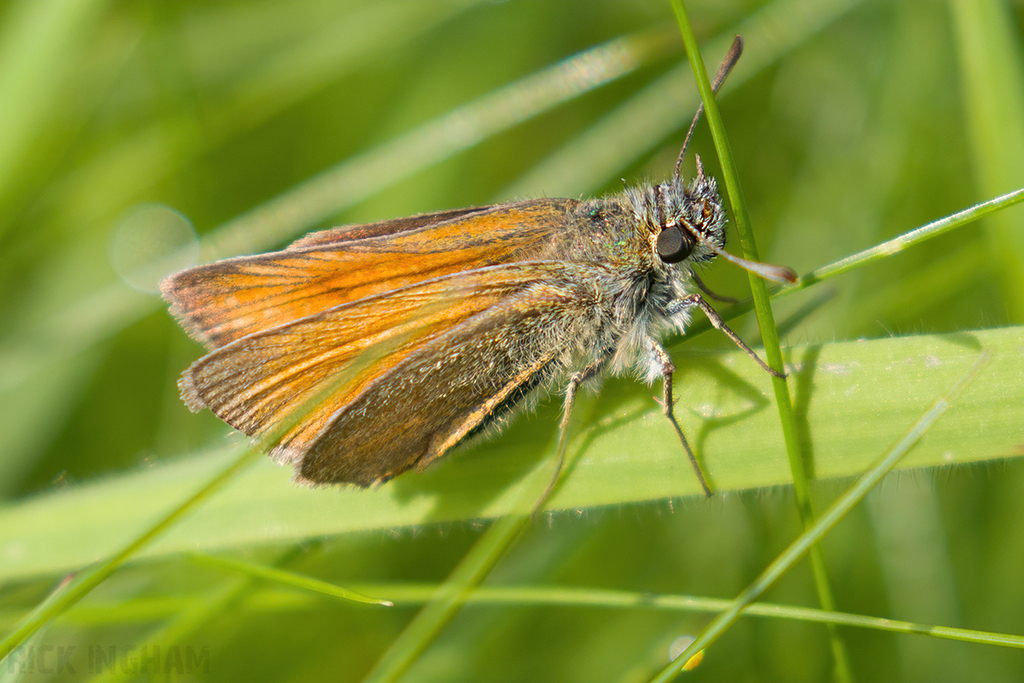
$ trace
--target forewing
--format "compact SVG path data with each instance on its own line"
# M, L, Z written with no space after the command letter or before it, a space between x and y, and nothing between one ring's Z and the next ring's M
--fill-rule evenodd
M562 288L548 284L560 266L550 261L487 268L446 277L340 306L329 311L242 338L199 359L184 374L180 383L184 400L194 411L207 407L227 423L254 438L280 460L302 460L302 477L318 483L349 481L362 484L387 479L421 460L440 456L503 401L516 398L516 388L533 381L553 358L552 331L567 323L567 295ZM313 461L307 453L315 445Z
M221 347L255 332L271 329L345 304L440 277L489 266L551 258L562 235L566 212L576 203L572 200L543 199L513 204L445 212L368 225L334 229L311 234L282 251L224 260L184 271L165 280L160 287L173 312L189 334L212 349Z
M382 221L370 224L349 225L317 231L310 233L290 244L287 249L298 249L316 246L330 246L371 237L395 235L405 232L435 225L455 219L462 219L474 214L485 213L493 210L493 206L454 209Z
M297 464L299 479L312 484L354 483L364 485L386 481L413 467L422 468L520 403L529 393L564 366L571 352L595 323L595 291L587 268L557 263L543 264L542 276L523 289L417 349L369 385L360 394L338 409L323 432L309 446L304 445Z

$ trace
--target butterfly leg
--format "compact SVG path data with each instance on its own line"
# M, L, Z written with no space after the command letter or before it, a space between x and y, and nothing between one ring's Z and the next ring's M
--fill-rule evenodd
M579 387L588 380L598 375L611 357L611 352L599 358L571 376L567 383L563 405L563 411L558 430L559 434L557 447L555 464L551 480L543 493L535 504L531 514L536 514L547 501L561 480L568 442L567 433L572 412Z
M732 304L738 304L739 300L735 298L718 294L709 289L697 274L697 273L691 270L690 273L690 277L697 286L704 294L713 299L720 302Z
M664 387L662 403L664 413L674 428L697 476L706 496L710 497L712 493L701 468L685 436L674 415L674 402L672 394L672 381L675 368L665 350L652 340L652 352L655 360L660 364ZM768 373L777 377L785 377L785 375L768 366L725 322L718 313L698 292L688 296L679 301L680 308L695 306L700 308L714 327L728 336L739 348L743 350ZM707 291L703 284L697 280L701 289Z
M675 369L670 357L663 347L652 340L652 352L654 357L660 365L660 369L663 380L663 397L661 402L663 409L663 413L672 425L691 464L696 474L697 478L707 497L711 497L712 493L702 469L693 452L674 414L673 383L673 376Z
M702 310L712 325L731 339L738 347L744 351L767 372L773 376L785 379L786 375L775 370L766 364L732 329L728 327L716 310L702 297L698 294L692 294L681 300L680 304L684 307L696 305Z

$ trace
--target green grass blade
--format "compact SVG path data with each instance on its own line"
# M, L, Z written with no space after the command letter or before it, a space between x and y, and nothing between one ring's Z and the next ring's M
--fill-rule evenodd
M989 362L991 355L986 351L914 424L902 439L890 449L792 543L760 575L728 608L718 615L706 629L677 657L676 661L651 680L659 682L672 680L680 673L690 658L714 642L738 619L741 612L758 598L818 542L868 494L917 444L948 411Z
M985 349L994 355L990 364L942 423L934 428L902 466L937 468L1018 457L1024 437L1024 355L1018 351L1024 328L1007 328L955 334L857 341L795 347L790 352L798 424L814 455L814 475L819 479L855 476L870 464L864 453L880 452L928 397L937 395ZM197 549L215 551L251 545L463 519L491 518L528 511L521 500L533 469L546 470L559 407L551 403L536 417L523 417L502 434L470 451L453 456L418 476L403 477L378 490L330 489L309 490L289 485L290 473L269 461L259 462L134 559L167 556ZM3 534L0 545L0 580L59 574L109 556L141 527L236 456L212 454L124 474L0 507ZM550 506L573 509L698 495L698 486L649 389L628 380L608 381L589 418L571 445L571 468ZM742 353L711 355L693 352L675 355L680 377L679 418L705 461L717 489L724 492L781 485L789 482L788 467L769 405L765 374Z

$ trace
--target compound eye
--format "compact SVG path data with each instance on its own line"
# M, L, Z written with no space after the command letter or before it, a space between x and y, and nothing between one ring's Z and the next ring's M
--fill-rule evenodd
M678 263L690 256L694 247L694 240L677 226L671 226L666 228L658 235L656 247L659 258L666 263Z

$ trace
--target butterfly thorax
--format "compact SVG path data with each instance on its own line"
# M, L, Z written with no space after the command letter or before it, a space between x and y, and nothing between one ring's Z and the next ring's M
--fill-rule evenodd
M694 290L691 274L692 265L710 260L715 256L707 242L721 248L724 243L724 214L714 180L701 173L687 186L678 180L632 188L619 195L583 202L576 207L577 214L565 248L569 261L587 265L585 272L594 293L591 332L581 344L584 357L590 359L609 354L613 371L634 367L639 374L652 378L650 347L669 332L682 332L689 320L689 304L686 299Z

